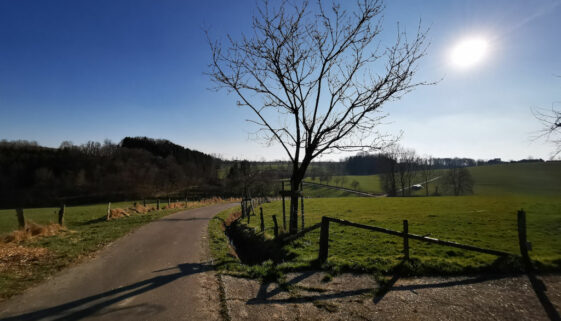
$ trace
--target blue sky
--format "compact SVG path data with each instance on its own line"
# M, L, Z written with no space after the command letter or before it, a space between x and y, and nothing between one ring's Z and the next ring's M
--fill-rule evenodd
M207 89L213 87L205 73L211 55L203 30L207 29L216 38L248 32L256 1L78 1L0 0L0 139L28 139L56 148L64 139L80 144L90 140L102 141L107 138L117 142L125 136L146 136L167 139L188 147L230 158L281 159L286 157L278 146L268 147L252 138L255 128L244 120L253 117L250 112L235 106L236 97ZM550 108L561 96L561 42L561 1L387 1L384 16L383 41L390 44L398 22L412 31L421 18L423 25L431 27L428 55L420 64L418 80L441 80L437 85L419 88L399 101L383 106L389 116L380 130L395 134L403 130L402 144L426 155L483 158L521 159L528 156L548 158L554 148L543 141L532 141L531 137L541 126L532 116L530 107ZM489 42L489 54L475 67L461 71L449 63L449 51L460 39L483 35ZM336 159L346 155L340 154L326 157Z

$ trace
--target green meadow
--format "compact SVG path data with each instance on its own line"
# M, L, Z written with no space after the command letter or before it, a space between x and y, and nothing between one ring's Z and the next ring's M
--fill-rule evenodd
M409 232L455 242L519 254L517 227L517 210L526 210L528 240L532 243L531 258L542 271L561 271L561 186L561 162L549 162L548 163L508 164L469 168L475 180L475 194L466 196L441 196L421 197L425 192L420 190L417 197L372 198L358 197L305 198L305 222L307 226L320 222L323 215L365 224L401 231L405 219L409 220ZM390 272L402 261L403 238L330 223L329 259L324 267L335 271ZM519 261L499 259L495 256L410 240L411 256L408 268L409 273L421 275L470 273L480 271L515 271L520 268ZM277 266L282 269L312 268L318 255L319 243L319 230L315 230L304 237L285 245L286 260ZM262 205L266 225L265 238L273 238L272 214L276 215L282 228L282 203L279 201ZM363 191L376 192L379 184L378 176L362 176L361 186ZM260 234L258 217L252 217L249 225L256 234ZM330 196L333 191L325 189L324 193ZM431 186L438 185L436 180ZM306 186L305 194L309 196Z
M534 163L518 163L482 166L468 168L474 179L475 183L474 195L530 195L553 196L561 196L561 160L556 162ZM352 189L351 181L356 180L359 184L357 190L375 194L383 194L384 192L381 184L380 175L372 175L358 176L346 175L344 183L340 184L336 183L337 176L332 177L328 183L330 185L343 187ZM312 194L305 195L316 197L340 197L335 190L324 189L321 192L314 189ZM439 179L429 183L429 191L432 195L437 185L440 193L446 193ZM443 176L446 170L435 170L433 177ZM414 195L424 196L426 191L422 190L414 193ZM319 179L315 179L307 178L306 181L319 183ZM420 176L415 179L415 183L423 183ZM308 185L304 189L311 189Z

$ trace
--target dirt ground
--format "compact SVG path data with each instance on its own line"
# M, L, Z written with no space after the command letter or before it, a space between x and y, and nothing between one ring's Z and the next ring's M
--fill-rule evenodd
M330 278L321 272L302 272L288 275L286 280L289 286L280 287L276 284L262 284L258 281L223 275L222 278L228 315L231 320L423 320L558 320L561 309L561 275L534 276L487 276L403 278L393 279L394 283L390 290L383 295L374 296L378 285L372 277L365 275L357 276L346 274Z

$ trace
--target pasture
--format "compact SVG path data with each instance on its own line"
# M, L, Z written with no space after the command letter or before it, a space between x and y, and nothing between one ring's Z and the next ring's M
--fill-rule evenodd
M561 161L537 163L514 163L473 167L468 168L475 182L474 191L474 195L530 195L553 196L561 196ZM329 185L340 186L347 188L352 189L351 182L355 180L360 183L357 190L375 194L382 194L384 193L381 183L380 175L352 176L347 174L343 184L336 184L337 176L333 176L328 183ZM339 197L334 190L323 189L323 193L315 190L306 196L315 197L321 196L326 197ZM445 193L441 180L437 180L429 183L429 192L433 193L437 185L440 193ZM435 170L433 177L441 176L445 174L446 170ZM413 196L425 196L425 190L413 192ZM319 183L319 179L306 178L306 181ZM423 183L419 175L414 181L416 183Z
M375 198L351 197L328 197L340 192L318 188L313 191L312 196L321 195L328 198L305 198L305 221L307 227L320 222L323 215L359 223L401 231L403 220L408 219L410 233L486 248L519 254L516 212L521 209L526 210L528 239L532 244L531 257L541 269L546 271L561 270L561 187L561 162L507 164L469 168L475 180L475 195L459 196L424 197L424 191L415 192L413 197ZM334 270L368 271L385 272L390 271L402 261L402 238L384 234L331 224L328 267ZM499 262L495 256L410 240L411 254L410 272L416 274L453 274L487 270L500 271L510 271L518 269L509 262ZM285 246L289 259L278 266L289 269L311 267L318 255L319 230L316 230ZM282 230L282 205L280 201L263 205L267 239L273 237L272 214L276 215ZM369 192L379 192L379 176L362 176L359 189ZM250 225L259 234L259 217L251 217ZM346 185L358 177L347 176ZM309 197L310 187L304 187L304 194ZM443 171L436 171L435 176L443 175ZM431 184L432 190L439 180Z
M309 199L305 201L305 217L307 226L319 223L323 215L365 224L401 231L403 219L409 220L409 232L470 245L504 251L514 254L519 254L517 233L516 212L522 207L527 213L528 240L532 242L533 249L530 254L543 270L561 270L561 240L558 236L561 232L561 200L555 197L469 196L453 197L377 198L341 198ZM391 271L402 259L402 238L333 224L330 229L330 253L327 264L335 270L370 271L384 272ZM412 274L453 274L477 271L509 268L496 261L497 257L483 254L410 240L412 264ZM279 266L291 269L311 266L318 255L319 230L315 230L304 237L285 246L291 259ZM272 214L282 217L281 201L263 205L267 238L273 238ZM249 225L259 231L259 220L255 216Z

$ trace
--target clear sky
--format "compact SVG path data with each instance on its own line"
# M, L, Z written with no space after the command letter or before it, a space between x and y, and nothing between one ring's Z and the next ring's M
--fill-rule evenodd
M249 31L250 19L255 12L255 0L222 1L108 0L84 1L0 0L0 139L28 139L54 148L67 139L79 145L89 140L101 141L107 138L117 142L125 136L145 136L168 139L184 146L230 158L271 159L286 159L280 147L267 147L251 137L256 129L244 120L253 117L250 112L235 106L236 97L208 90L212 86L207 75L210 52L204 33L207 28L213 37L220 38L229 33L235 36ZM391 133L404 132L401 144L416 149L418 153L440 157L455 156L460 157L518 159L530 156L548 158L553 148L543 141L532 141L531 137L541 124L532 117L531 106L548 108L561 99L561 19L561 1L387 1L384 17L384 40L390 43L398 21L412 31L421 18L423 25L431 27L429 55L421 62L418 80L441 80L437 85L419 88L399 101L383 106L390 116L381 130ZM475 38L485 39L487 53L479 62L468 68L462 68L450 62L451 51L460 41ZM346 155L329 155L336 159Z

